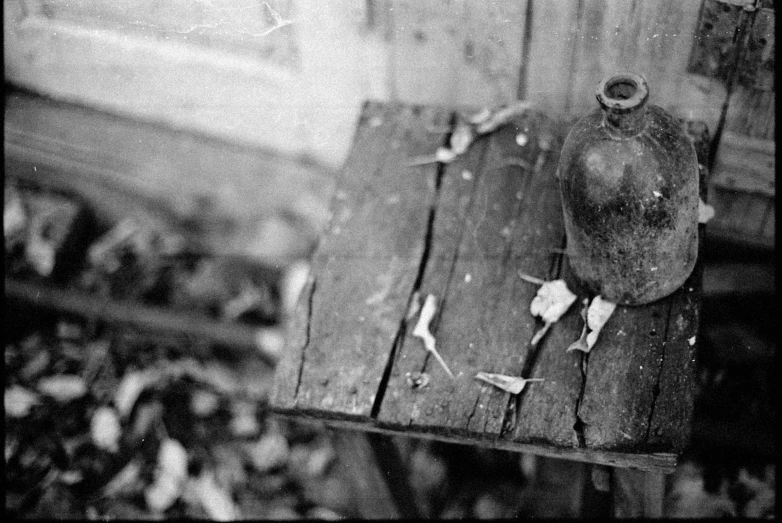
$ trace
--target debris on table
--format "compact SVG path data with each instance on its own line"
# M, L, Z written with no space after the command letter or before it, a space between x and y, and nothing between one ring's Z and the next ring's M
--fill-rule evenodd
M515 117L523 114L531 108L533 104L528 101L517 101L517 102L493 111L485 109L475 115L470 121L475 127L476 133L479 135L487 134L496 130L503 125L509 122Z
M586 353L590 352L596 342L600 332L605 324L613 313L616 307L616 303L610 302L605 300L600 296L595 296L586 310L586 315L582 310L582 316L585 322L581 337L577 341L570 345L566 351L580 350ZM584 302L586 306L586 299Z
M530 311L532 315L540 317L544 322L544 326L535 334L530 342L531 346L535 347L554 323L558 321L576 300L577 296L568 289L565 281L561 279L550 281L545 281L519 272L519 276L526 281L536 284L540 286L530 305Z
M414 389L420 389L426 387L429 383L430 379L430 375L425 372L416 372L412 373L408 372L405 376L407 382L410 387Z
M519 394L529 382L544 381L544 378L524 378L484 372L481 371L476 374L475 378L495 386L512 394Z
M579 339L572 343L566 350L566 352L570 352L574 350L580 350L586 353L590 350L586 340L588 331L587 319L587 315L589 304L589 298L583 298L582 305L581 315L583 323L582 331Z
M436 312L437 306L437 301L435 295L429 294L426 298L420 314L419 319L413 331L412 335L422 339L426 350L430 352L437 360L451 379L455 377L439 353L436 349L436 341L429 329L430 324Z
M698 209L698 222L701 224L705 224L709 222L715 215L715 210L713 206L707 204L700 198Z
M439 147L434 155L425 155L412 158L408 161L408 166L417 166L435 163L450 163L460 155L466 152L475 140L477 138L495 131L532 107L532 103L525 101L519 101L511 105L502 107L493 111L485 108L478 113L467 119L459 116L450 138L448 147L443 146ZM519 134L516 142L521 146L527 145L528 137L524 134Z

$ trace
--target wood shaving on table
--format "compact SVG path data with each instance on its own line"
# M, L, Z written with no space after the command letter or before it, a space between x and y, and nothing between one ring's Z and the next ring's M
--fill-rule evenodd
M526 386L528 382L543 381L543 378L525 378L485 372L481 371L476 374L475 378L495 386L512 394L519 394Z
M413 336L422 339L426 350L430 352L437 360L451 379L455 377L436 349L436 341L429 328L431 322L437 309L437 301L435 295L429 294L426 298L420 314L419 319L413 331Z

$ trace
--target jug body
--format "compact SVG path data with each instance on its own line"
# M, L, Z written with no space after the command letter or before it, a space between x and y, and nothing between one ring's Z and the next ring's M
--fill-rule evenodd
M694 268L698 247L698 165L694 146L677 120L663 109L647 103L649 91L645 79L639 75L627 73L607 77L598 86L597 97L600 107L577 122L563 144L558 169L569 261L574 274L587 290L608 300L625 305L640 305L654 301L670 294L683 284Z

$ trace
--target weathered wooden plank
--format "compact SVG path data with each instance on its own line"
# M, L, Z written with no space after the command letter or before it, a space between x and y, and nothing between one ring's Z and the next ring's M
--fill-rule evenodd
M775 107L776 96L774 91L747 88L742 86L735 86L731 94L725 120L725 136L729 133L736 135L765 141L769 144L774 144L776 116Z
M713 238L725 238L745 244L763 248L774 247L774 236L769 234L767 228L769 224L769 207L773 213L774 199L756 194L743 193L725 189L709 184L709 204L715 208L715 216L709 223L707 234Z
M703 264L699 263L683 286L670 297L671 309L665 334L662 363L653 401L647 434L643 447L645 451L661 450L681 452L689 442L691 426L681 420L692 420L695 395L695 359L699 321L700 302L702 295L702 280Z
M430 243L430 250L425 273L420 291L424 300L427 293L437 293L439 307L442 307L443 290L447 288L450 282L459 244L463 233L465 220L471 207L477 177L482 176L484 156L490 141L486 139L480 139L466 153L444 168ZM419 339L411 337L416 318L410 318L406 328L407 336L400 348L390 376L388 387L378 415L378 421L383 424L406 427L416 415L409 402L418 394L428 394L428 389L413 391L407 382L407 376L425 369L428 356ZM428 371L435 380L448 380L447 373L435 363ZM449 351L439 341L438 351ZM436 318L431 327L432 332L436 332Z
M632 453L608 451L585 448L552 446L540 443L518 443L503 438L497 439L489 439L469 434L459 436L421 431L400 427L391 428L387 426L369 423L364 420L329 418L328 423L329 427L374 432L391 436L401 436L466 445L475 445L480 447L526 453L555 458L566 459L607 466L670 473L674 471L677 459L676 453ZM279 415L297 420L297 422L310 422L322 424L325 418L324 414L314 412L306 413L274 408L275 412Z
M584 443L587 447L629 451L638 450L646 438L664 356L664 345L671 306L671 299L665 299L647 305L634 307L618 306L604 327L597 342L588 355L584 390L578 413L583 425Z
M717 186L747 193L755 193L775 197L775 141L755 139L725 131L722 135L710 183Z
M741 86L752 89L773 93L775 86L775 13L773 6L767 7L759 3L758 8L755 12L753 22L746 40L744 55L738 65L738 81Z
M460 53L456 78L458 85L456 104L460 106L467 105L477 105L493 107L509 103L516 99L520 78L527 7L528 0L504 0L491 2L464 2L461 24L457 26L462 33L462 41L458 49Z
M709 223L712 229L723 229L746 235L749 239L759 235L768 207L769 198L762 196L732 191L714 191L722 194L723 200L715 199L715 217Z
M543 382L531 384L529 388L523 392L518 403L517 421L511 436L515 442L547 442L566 448L579 448L579 441L575 428L577 420L577 410L582 384L581 354L577 352L566 353L566 349L580 336L583 323L580 316L582 292L581 296L554 326L538 346L533 374L537 377L544 378ZM556 266L547 279L564 278L569 288L578 293L565 259L561 270ZM560 238L560 245L564 243L564 233ZM542 327L542 323L538 322L537 328Z
M441 300L441 314L433 328L440 352L457 377L450 381L432 358L421 360L421 341L411 337L406 338L387 392L388 403L382 407L377 421L406 424L417 429L453 433L468 432L489 437L500 436L509 394L474 380L477 371L518 375L523 366L526 345L532 336L535 323L527 308L537 289L518 277L518 271L537 273L541 267L549 267L552 249L561 244L560 206L554 188L554 161L548 161L540 172L533 172L539 150L538 139L542 134L551 135L551 128L545 119L538 113L527 115L492 135L481 169L475 176L474 193L463 221L459 216L464 206L438 207L435 223L434 246L440 241L458 239L458 252L430 258L421 286L421 295L433 294ZM420 390L411 390L405 379L407 372L428 371L433 376L428 386ZM441 202L460 200L451 190L469 188L468 184L444 184ZM448 234L449 225L461 222L461 235ZM446 177L455 178L461 176L458 169L446 171ZM516 142L519 133L528 141L523 147ZM443 273L450 279L444 282Z
M568 105L570 114L584 114L597 108L595 100L595 90L598 83L604 76L628 70L644 75L650 86L650 102L673 111L679 116L702 117L688 113L694 108L681 106L679 101L682 90L692 90L692 86L684 84L688 53L692 44L693 30L698 14L698 3L673 0L660 0L641 2L612 2L604 0L582 0L578 36L575 41L573 70L568 97Z
M275 403L295 406L303 411L322 409L335 416L369 417L399 330L405 315L424 251L430 209L435 193L436 166L408 167L409 156L433 152L444 139L443 133L427 130L446 128L450 117L446 111L377 104L370 104L365 108L354 149L339 180L333 206L333 219L328 233L324 235L314 257L312 270L313 290L309 297L309 321L304 345L288 349L302 354L296 373L290 370L298 362L285 360L284 376L297 375L291 399L289 386L275 397Z

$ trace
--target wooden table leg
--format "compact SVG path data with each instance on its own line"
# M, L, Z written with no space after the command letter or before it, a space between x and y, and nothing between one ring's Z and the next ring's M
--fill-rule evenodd
M665 486L665 475L661 472L649 472L627 469L616 468L613 472L612 479L614 514L615 518L662 518Z
M410 486L407 468L400 456L398 450L390 438L381 434L352 431L335 431L334 439L339 459L344 465L355 491L359 516L363 519L379 519L420 518L421 514Z

